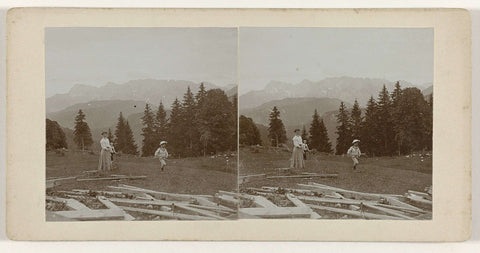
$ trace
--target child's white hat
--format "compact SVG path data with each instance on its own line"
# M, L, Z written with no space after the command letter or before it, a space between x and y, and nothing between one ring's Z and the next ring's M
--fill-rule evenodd
M360 140L356 139L355 138L352 142L352 144L354 144L358 142L360 142Z
M162 141L161 140L160 145L165 144L167 144L167 141Z

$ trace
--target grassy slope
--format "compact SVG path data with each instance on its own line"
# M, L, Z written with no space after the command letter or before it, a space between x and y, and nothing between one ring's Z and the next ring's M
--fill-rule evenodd
M111 172L112 174L133 175L144 175L148 177L144 180L122 181L121 183L154 190L175 193L200 194L214 194L219 190L236 191L237 185L236 162L236 157L230 159L227 165L226 158L220 157L212 158L208 157L177 159L169 159L167 162L167 168L165 172L160 172L158 160L152 157L148 158L130 157L124 156L118 158L119 170ZM46 177L64 177L81 175L83 171L97 169L99 155L95 155L67 152L65 156L61 156L48 152L46 159ZM61 190L82 189L103 190L108 186L117 185L115 181L92 181L90 182L76 182L69 184L62 185L55 188Z
M306 179L280 179L255 181L244 184L243 187L258 187L265 186L288 187L296 188L298 183L302 183L315 182L341 188L358 191L377 193L403 194L408 190L424 191L425 187L432 185L432 165L431 158L425 158L422 162L420 157L395 157L361 158L359 169L362 173L354 173L351 168L351 161L348 157L319 155L310 155L307 159L305 172L326 173L339 173L338 178L332 179L322 179L318 178ZM261 174L261 173L274 174L278 173L277 168L284 168L289 167L291 154L285 151L263 150L258 153L254 153L243 147L240 151L240 175Z

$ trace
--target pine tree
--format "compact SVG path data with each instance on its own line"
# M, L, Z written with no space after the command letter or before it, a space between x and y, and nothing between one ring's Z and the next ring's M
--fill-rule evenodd
M223 90L219 89L208 90L199 112L198 119L200 138L202 145L202 153L205 154L216 153L231 150L233 146L237 144L237 139L234 137L237 130L234 125L235 117L237 117L237 113Z
M46 148L47 150L63 148L67 148L66 137L64 132L58 123L59 122L48 120L50 119L46 119Z
M425 119L426 130L425 143L424 145L427 150L432 150L433 142L433 93L428 96L428 108Z
M352 137L353 139L357 139L360 138L361 133L362 121L362 112L360 108L357 100L355 98L355 101L353 107L351 111L351 131Z
M303 125L301 135L302 140L308 140L309 138L308 134L306 130L305 125Z
M144 113L142 120L143 125L142 132L143 139L142 142L142 155L143 157L152 156L158 146L157 139L155 131L155 118L148 102L145 106Z
M395 148L394 144L395 134L393 129L392 110L392 106L389 93L385 85L384 85L378 96L377 103L378 122L377 123L377 131L379 131L379 138L380 144L382 148L380 154L385 155L393 155Z
M232 106L234 122L234 128L237 129L238 129L239 125L238 112L238 96L235 94L233 97ZM232 138L235 140L239 139L238 138L238 130L234 131L233 132ZM232 150L237 150L238 147L237 142L232 143L231 151ZM259 140L260 138L259 132L256 126L252 121L254 132L256 131L258 135ZM261 140L260 139L258 143L255 144L261 144Z
M115 131L115 138L113 142L114 144L115 150L118 152L124 152L125 150L126 145L125 128L125 120L123 116L122 112L120 112L119 115Z
M83 150L91 146L93 142L90 129L87 123L87 122L84 121L86 117L82 110L80 109L76 117L75 117L74 136L74 141L77 145L77 146Z
M391 109L392 123L394 126L404 119L401 118L403 117L401 113L400 114L399 102L402 92L401 86L400 85L398 80L395 85L394 91L392 92L391 96L392 100L391 105ZM394 138L393 149L400 155L401 151L400 150L400 142L401 142L399 134L395 129L395 126L394 129Z
M167 138L169 145L169 153L178 156L182 156L185 144L183 135L184 133L183 128L184 126L182 116L182 110L181 105L177 97L172 104L171 109L170 117L168 125L168 134Z
M377 104L374 98L370 97L369 101L368 101L364 120L362 125L361 136L361 140L362 150L371 156L378 155L379 147L379 141L377 127L378 118L377 111Z
M191 93L190 87L188 87L183 99L182 107L183 121L184 121L185 139L186 144L185 151L188 156L193 156L197 155L199 134L196 122L196 113L197 111L195 99L192 92Z
M202 82L199 87L199 91L197 93L195 97L197 105L201 106L206 96L207 92L205 88L204 83Z
M278 107L274 106L269 116L270 119L269 128L268 127L269 132L268 136L271 140L272 147L273 146L279 147L278 146L278 145L286 142L286 131L283 123L281 119L280 118L280 111L276 108Z
M310 142L309 147L313 149L313 148L321 152L331 153L331 148L331 144L329 141L328 134L326 128L324 124L323 119L320 118L316 109L315 109L314 113L312 117L312 122L310 128Z
M321 152L330 153L332 153L332 146L330 141L329 140L328 133L324 123L323 119L320 119L320 125L319 123L320 133L320 141L321 139L320 145L318 150Z
M245 145L254 145L261 144L261 139L259 131L257 127L251 118L249 118L243 115L241 115L239 119L239 143Z
M157 113L156 114L156 132L157 140L158 144L159 142L167 139L168 125L168 123L166 115L166 110L165 112L164 106L162 102L160 102Z
M113 143L114 139L113 135L110 128L108 129L108 133L107 137L110 143Z
M349 115L343 102L341 102L337 116L337 121L338 125L336 129L336 134L338 135L337 139L336 150L336 155L345 154L350 145L350 144L352 140L350 120Z
M138 154L137 147L134 140L133 133L131 129L128 121L126 121L125 126L125 147L123 151L124 153L129 154L135 155Z
M309 142L309 148L318 150L318 152L321 148L321 142L322 144L321 135L320 122L320 118L316 109L315 108L312 118L312 120L309 131L310 135Z
M400 151L404 154L409 154L414 151L420 151L428 148L429 144L431 140L430 136L431 126L430 124L431 120L430 112L432 111L430 106L419 89L415 88L405 88L402 93L399 99L399 112L402 116L402 120L395 125L395 129L399 136Z

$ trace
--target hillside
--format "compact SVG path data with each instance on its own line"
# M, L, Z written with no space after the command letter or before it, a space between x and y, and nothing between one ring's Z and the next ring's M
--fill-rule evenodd
M47 118L58 122L62 127L66 135L69 148L73 148L73 137L74 119L80 108L86 114L86 121L89 125L94 143L93 149L96 150L97 140L100 140L101 136L101 132L106 131L110 128L113 134L117 123L119 113L122 112L124 116L128 121L133 133L135 142L139 148L141 147L142 137L141 135L143 111L146 103L139 101L93 101L89 103L82 103L71 106L61 111L47 114ZM155 113L158 108L155 107L153 109ZM167 113L167 117L169 116L170 112L168 109Z
M86 121L91 129L106 128L116 125L119 114L121 111L126 118L128 115L143 112L146 103L142 101L124 100L113 100L111 101L93 101L85 103L81 103L70 106L60 111L46 114L47 118L58 122L63 127L73 129L74 125L74 119L80 108L86 116Z
M157 104L163 100L165 107L169 108L176 97L181 98L189 86L193 92L196 93L200 84L189 81L177 80L165 80L143 79L141 80L133 80L122 84L108 83L99 87L81 84L77 84L72 87L68 93L64 94L57 94L46 99L46 112L49 113L59 111L77 103L84 103L97 100L124 100L147 101L153 104ZM219 88L227 90L231 93L235 90L236 85L232 84L222 88L214 84L205 82L206 89Z
M320 116L321 115L329 111L338 110L341 100L332 98L315 98L307 97L305 98L287 98L279 100L275 100L250 109L241 109L240 114L252 118L254 122L259 124L268 125L269 121L269 114L274 106L277 106L280 112L280 116L285 126L300 126L309 123L316 108ZM346 102L347 108L352 106Z
M376 97L384 84L385 84L388 90L392 92L395 82L383 79L360 78L346 77L336 77L334 78L328 78L318 81L303 80L302 82L295 84L276 81L271 81L263 90L255 91L251 91L240 96L240 109L253 108L272 100L280 100L286 98L315 97L322 97L335 98L344 101L353 101L357 99L361 106L365 106L370 96ZM417 87L421 89L427 88L430 84L415 85L406 81L400 80L400 84L402 88L409 87Z

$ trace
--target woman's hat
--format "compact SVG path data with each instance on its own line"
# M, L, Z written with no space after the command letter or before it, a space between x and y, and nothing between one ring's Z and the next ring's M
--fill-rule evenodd
M356 139L354 140L353 140L352 144L354 144L358 142L360 142L360 140Z
M108 133L105 131L104 130L101 134L101 135L106 134Z
M295 129L294 132L300 131L300 129Z
M165 144L167 144L167 141L162 141L161 140L160 145Z

